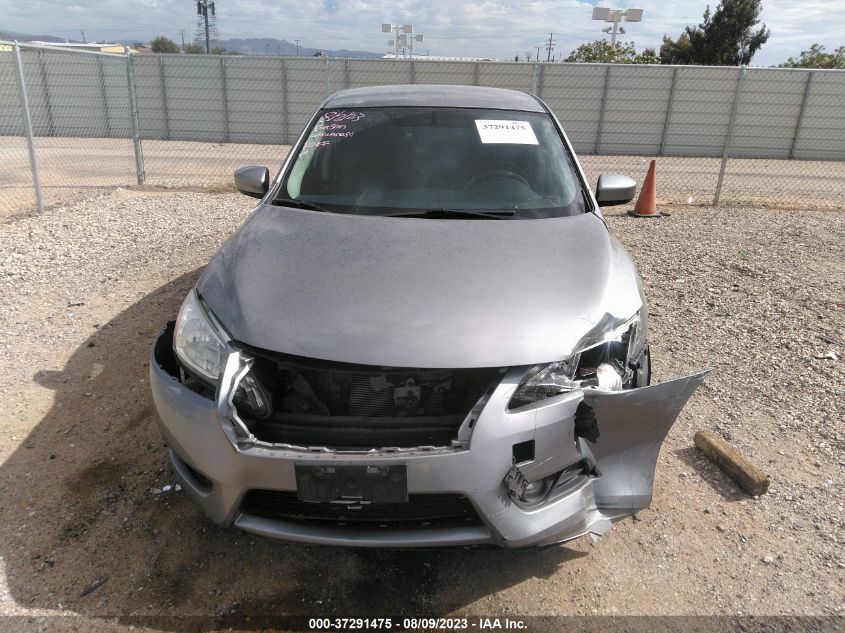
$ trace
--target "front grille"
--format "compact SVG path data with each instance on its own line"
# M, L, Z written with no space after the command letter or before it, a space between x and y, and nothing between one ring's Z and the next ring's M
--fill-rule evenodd
M248 348L247 352L256 358L251 375L271 405L269 409L248 422L252 433L261 441L306 446L326 447L338 450L366 450L374 448L408 448L424 446L450 446L466 416L488 389L500 380L502 370L495 368L471 369L413 369L356 365L301 358ZM236 404L247 419L251 416L246 399L236 399Z
M381 529L457 527L477 525L481 522L474 508L467 498L458 494L410 494L408 503L359 505L357 509L351 509L345 505L329 503L300 501L294 491L251 490L246 495L241 505L241 511L245 514L275 520L341 525L360 528Z
M274 443L282 443L305 447L324 446L339 450L365 450L371 448L395 447L399 448L429 446L437 447L448 446L455 437L465 416L461 415L430 417L410 417L322 416L275 413L269 419L256 421L252 431L259 440Z

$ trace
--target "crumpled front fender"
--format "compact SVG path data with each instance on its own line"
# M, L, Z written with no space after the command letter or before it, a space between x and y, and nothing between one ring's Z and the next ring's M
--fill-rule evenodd
M576 492L584 509L579 518L583 524L582 529L564 529L551 542L569 539L586 532L600 534L609 529L610 522L649 506L652 499L656 463L661 446L682 409L710 370L706 369L689 375L646 387L617 391L604 391L589 389L568 393L552 399L534 409L535 423L534 437L536 450L533 460L514 466L526 481L537 481L554 475L580 462L587 463L589 472L589 484Z
M598 436L594 442L579 438L582 450L592 455L598 477L593 480L593 490L596 506L601 509L627 512L648 506L651 502L656 462L661 445L684 406L710 370L706 370L650 386L622 391L585 391L584 403L593 409L598 427Z

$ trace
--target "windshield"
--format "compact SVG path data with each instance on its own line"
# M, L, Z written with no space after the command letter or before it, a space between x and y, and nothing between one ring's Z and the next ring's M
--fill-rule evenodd
M585 212L585 199L570 156L550 116L546 113L456 108L404 107L325 110L316 121L289 170L276 197L279 204L287 199L332 212L375 215L407 215L475 213L477 217L503 217L514 219L558 217Z

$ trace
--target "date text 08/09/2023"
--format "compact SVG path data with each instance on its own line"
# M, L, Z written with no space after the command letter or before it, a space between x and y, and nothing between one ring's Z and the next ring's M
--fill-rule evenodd
M450 618L403 618L399 619L387 618L310 618L308 622L308 629L316 631L351 630L462 630L527 630L527 625L524 620L512 618L488 617L476 616L471 618L462 617Z

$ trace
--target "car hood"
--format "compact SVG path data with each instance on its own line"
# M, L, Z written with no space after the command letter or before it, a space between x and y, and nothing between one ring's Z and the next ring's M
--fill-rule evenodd
M639 281L630 258L595 213L543 220L448 220L343 215L260 205L212 259L197 285L200 295L235 340L259 348L306 357L361 364L400 367L439 368L513 366L555 361L569 356L591 336L608 330L634 315L642 304Z

